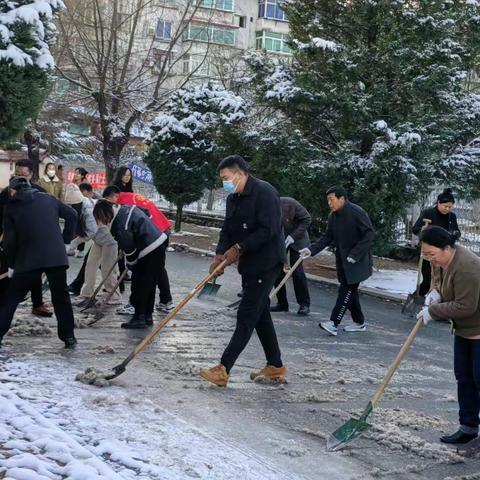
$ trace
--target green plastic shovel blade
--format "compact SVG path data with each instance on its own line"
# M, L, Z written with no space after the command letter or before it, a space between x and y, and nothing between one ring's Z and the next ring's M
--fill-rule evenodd
M363 434L363 433L372 426L366 422L366 419L373 409L371 402L370 401L367 407L359 419L351 418L345 423L330 435L327 441L327 451L337 451L341 449L353 440Z
M204 286L200 292L199 291L198 298L200 298L206 296L216 296L217 293L221 285L217 284L215 280L213 280L213 281L206 284Z

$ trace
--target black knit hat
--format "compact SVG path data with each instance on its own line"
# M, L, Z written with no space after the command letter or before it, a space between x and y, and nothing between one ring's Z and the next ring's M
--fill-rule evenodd
M24 190L30 188L30 184L26 178L21 176L15 176L10 179L9 183L9 187L14 190L19 191Z
M444 203L455 203L455 201L454 197L450 188L446 188L443 192L439 194L437 198L437 202L441 204Z

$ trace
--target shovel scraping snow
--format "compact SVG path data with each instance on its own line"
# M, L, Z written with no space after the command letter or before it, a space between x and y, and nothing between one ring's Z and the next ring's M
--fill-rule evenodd
M423 319L419 318L415 326L412 330L394 361L390 366L383 380L362 414L358 419L352 418L330 435L327 441L327 451L334 451L340 450L353 440L365 432L371 426L365 421L371 413L383 394L385 389L393 376L399 365L409 349L423 323Z

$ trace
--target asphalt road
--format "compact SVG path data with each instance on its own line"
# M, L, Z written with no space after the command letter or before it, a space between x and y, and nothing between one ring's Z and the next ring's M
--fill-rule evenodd
M333 338L319 329L318 322L327 319L336 297L336 288L311 284L312 312L309 317L298 317L290 290L292 313L275 314L274 318L284 361L288 369L288 384L284 386L255 384L248 379L250 371L263 365L265 360L258 340L255 336L232 371L228 388L222 389L207 384L198 377L198 369L216 364L231 335L235 321L234 314L226 312L224 307L235 300L240 287L240 277L231 267L220 280L222 286L216 299L194 299L184 310L128 368L115 384L138 394L228 446L239 449L278 474L278 478L311 479L366 479L370 478L403 479L459 479L480 472L479 458L462 458L454 450L437 442L440 434L456 430L457 405L453 372L453 339L446 324L433 324L421 330L412 348L371 418L372 428L342 452L326 453L325 439L352 414L361 412L414 324L414 320L401 316L400 305L362 295L362 303L367 319L367 332L340 334ZM76 330L80 345L74 353L60 352L61 345L55 338L15 337L8 341L7 354L19 361L34 358L38 376L57 368L81 370L93 364L106 370L123 359L144 333L120 330L118 316L111 314L94 327ZM210 259L186 253L169 253L168 266L174 297L178 302L207 272ZM109 356L91 353L96 346L109 344L116 352ZM46 388L44 383L37 385L33 374L28 389ZM49 387L48 392L54 398L62 399L58 388Z

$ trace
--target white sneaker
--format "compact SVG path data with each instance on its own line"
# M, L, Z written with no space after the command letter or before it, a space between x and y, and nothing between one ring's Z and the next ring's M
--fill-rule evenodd
M333 336L337 336L338 330L334 323L331 321L325 321L327 322L323 322L319 323L319 327L326 331L331 335Z
M135 313L135 308L131 305L127 303L127 304L120 306L122 307L117 308L116 313L120 315L134 315Z
M362 325L355 323L346 326L342 329L346 332L361 332L366 331L366 325L365 323L361 324Z
M167 303L160 303L156 306L156 310L161 312L168 313L174 309L175 307L175 306L172 301Z

